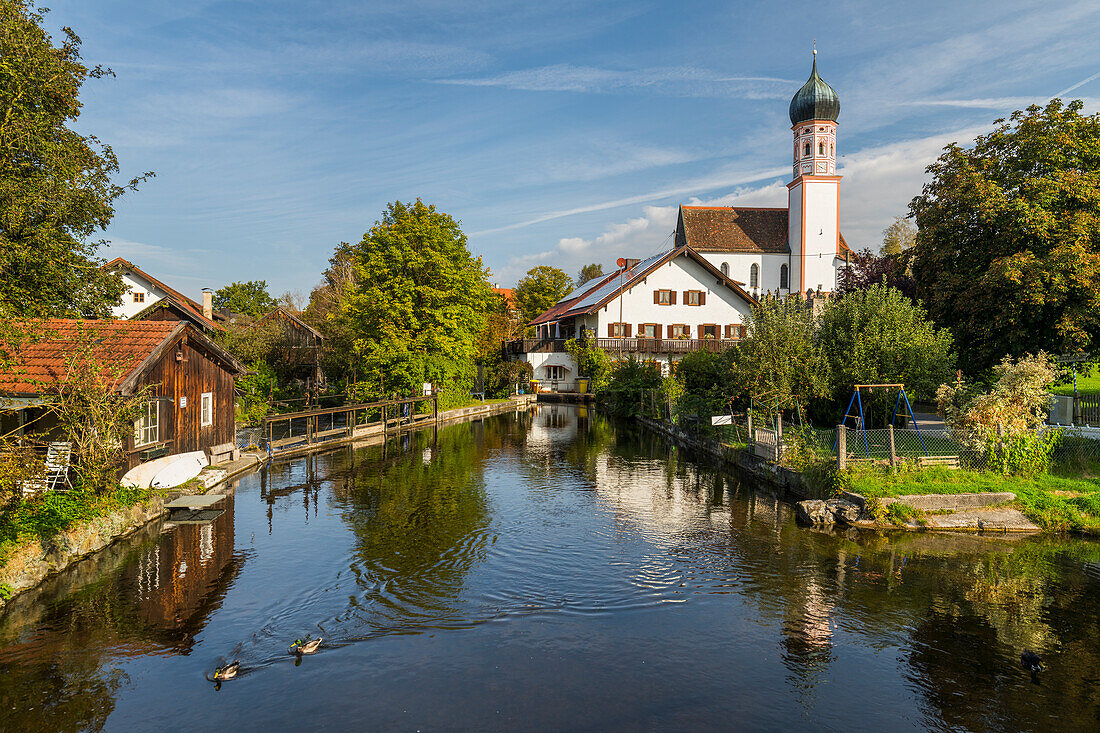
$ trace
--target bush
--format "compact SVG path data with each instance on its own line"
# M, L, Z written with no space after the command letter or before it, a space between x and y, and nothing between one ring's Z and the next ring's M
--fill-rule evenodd
M607 387L601 392L601 396L607 403L612 414L628 416L638 416L644 413L643 396L646 391L657 390L661 387L662 379L660 369L655 363L640 361L632 355L627 358L614 364Z

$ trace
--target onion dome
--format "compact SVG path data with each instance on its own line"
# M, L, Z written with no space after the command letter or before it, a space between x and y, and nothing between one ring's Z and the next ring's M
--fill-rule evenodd
M840 111L840 102L837 93L819 76L816 66L816 50L815 48L812 73L808 80L796 94L791 101L789 109L789 115L793 126L809 120L828 120L836 122Z

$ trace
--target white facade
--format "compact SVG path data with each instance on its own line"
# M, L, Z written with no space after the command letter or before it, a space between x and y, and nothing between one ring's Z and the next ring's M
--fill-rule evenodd
M124 269L119 269L118 273L127 287L127 291L122 296L122 304L112 308L112 314L115 318L124 319L131 318L151 305L166 297L166 293L152 283L137 275Z
M724 273L723 264L729 268L728 277L742 284L742 288L755 297L759 297L764 293L779 290L784 293L790 293L791 274L793 262L790 254L723 252L698 252L709 262ZM753 277L753 265L756 265L756 278ZM785 282L783 267L787 268Z
M839 245L839 176L804 176L795 180L789 187L789 240L792 244L792 270L793 276L792 291L804 293L808 289L829 292L835 290L839 269L843 263L837 256Z

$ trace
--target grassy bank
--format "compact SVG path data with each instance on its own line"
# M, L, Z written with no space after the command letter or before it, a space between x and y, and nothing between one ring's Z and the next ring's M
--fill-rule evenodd
M1039 526L1052 531L1071 531L1100 535L1100 478L1040 474L1033 477L1007 476L995 473L929 468L892 475L881 470L853 473L851 485L853 491L867 496L886 497L910 494L948 494L1008 491L1017 495L1016 506Z
M1087 376L1078 375L1077 381L1078 391L1079 395L1093 395L1100 394L1100 373ZM1050 391L1055 394L1068 396L1072 396L1073 392L1073 385L1072 381L1067 384L1056 385L1051 387Z
M78 491L62 492L48 492L38 497L21 500L0 511L0 566L4 563L12 551L25 543L38 540L46 541L78 523L104 516L118 509L128 508L150 497L154 491L147 489L132 489L119 486L112 490L99 495Z

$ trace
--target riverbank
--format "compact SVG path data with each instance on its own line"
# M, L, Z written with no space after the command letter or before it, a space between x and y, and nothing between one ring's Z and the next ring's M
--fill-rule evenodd
M0 615L13 597L36 586L52 575L130 535L166 513L164 505L181 496L201 494L263 464L267 458L265 454L248 453L236 461L207 469L197 478L171 490L135 489L119 488L107 495L90 499L75 492L65 493L51 492L37 502L25 504L5 518L4 540L0 547Z
M664 422L643 417L638 419L643 425L675 442L708 453L740 473L770 486L785 500L794 504L805 503L799 515L805 524L840 523L864 529L884 529L970 531L997 530L1001 531L1066 533L1087 536L1100 536L1100 479L1089 475L1064 476L1047 473L1026 477L934 467L897 473L875 469L849 469L834 488L818 486L806 475L745 450Z

